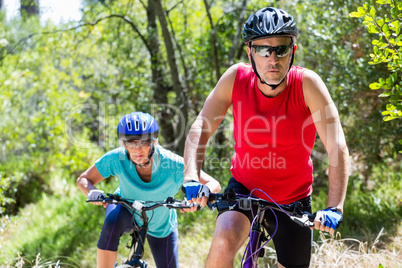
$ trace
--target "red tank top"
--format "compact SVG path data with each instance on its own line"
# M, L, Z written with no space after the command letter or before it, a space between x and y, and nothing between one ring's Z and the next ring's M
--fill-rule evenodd
M235 150L232 160L231 172L234 178L250 190L261 189L277 202L281 204L288 204L312 194L313 170L312 161L310 157L311 151L314 145L316 130L312 120L310 112L305 104L302 86L302 78L305 68L293 66L288 75L286 88L278 96L271 98L264 96L257 86L257 78L249 64L241 64L238 69L232 93L234 126ZM259 191L254 191L253 194L257 197L270 200L267 196Z

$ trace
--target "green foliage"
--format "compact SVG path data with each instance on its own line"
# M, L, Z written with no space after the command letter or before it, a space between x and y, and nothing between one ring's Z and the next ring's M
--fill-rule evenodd
M365 184L356 176L351 176L348 192L347 201L345 207L345 215L346 223L342 230L354 237L365 239L363 241L374 242L376 233L380 232L381 228L385 229L388 237L394 237L400 227L400 221L402 214L402 208L400 205L400 193L402 189L402 185L401 174L402 166L397 164L395 172L389 172L389 168L383 164L375 167L371 178L369 182Z
M169 28L173 37L182 92L175 91L161 28L156 18L156 35L153 35L146 1L132 0L87 1L83 10L83 21L56 26L50 23L42 27L34 17L23 23L18 19L6 22L4 14L0 12L0 112L0 199L4 237L0 261L6 261L19 251L33 259L40 252L43 259L68 256L72 264L80 260L80 267L93 267L96 243L103 218L103 211L84 204L82 195L74 187L75 178L105 152L117 146L115 126L122 115L135 110L149 111L158 118L164 132L160 139L161 144L177 149L176 145L167 143L180 135L184 136L216 82L211 29L202 0L177 1L162 1ZM364 237L370 240L384 226L388 236L393 236L397 217L401 214L397 193L401 190L400 180L401 168L394 163L401 163L401 156L394 152L402 149L402 140L396 145L395 140L401 139L401 120L391 120L385 123L381 118L399 117L400 106L400 46L401 42L400 17L400 4L395 1L378 1L377 5L356 1L327 0L285 1L248 0L246 16L258 8L269 5L284 8L297 19L300 32L294 64L312 69L323 78L339 111L353 161L351 181L345 208L345 223L341 227L342 236ZM225 71L231 62L248 61L244 46L235 38L236 30L243 21L239 21L243 1L219 1L210 1L210 11L216 31L221 73ZM232 117L230 109L220 128L210 141L204 164L204 170L219 180L224 188L231 175L229 170L233 151ZM187 245L210 242L216 214L204 210L199 213L179 215L180 232ZM314 195L315 210L326 206L327 192L327 166L323 144L317 142L313 157L315 170ZM383 89L381 98L366 89L369 83L372 89ZM358 10L361 21L348 17L352 10ZM179 118L184 108L186 120L182 126ZM100 186L113 189L116 182ZM235 48L234 59L228 55ZM369 32L362 27L363 21ZM240 44L233 48L234 41ZM385 105L387 110L380 113Z
M401 29L402 15L402 6L400 1L386 0L378 0L376 4L366 3L362 6L358 8L356 12L350 13L350 17L363 18L362 24L366 26L369 33L376 36L372 41L373 49L373 53L370 54L371 60L369 64L374 65L384 63L386 64L390 74L387 78L380 78L378 82L371 83L369 87L373 90L382 89L385 91L378 96L388 98L388 103L386 106L386 111L382 112L385 121L397 119L402 119L402 82L401 78L402 74L402 33Z
M344 221L340 226L338 230L341 234L343 238L352 237L361 241L366 241L369 245L373 245L376 240L378 234L383 227L385 231L385 235L381 240L386 243L398 234L398 230L402 227L400 220L402 216L402 210L400 197L400 193L402 189L401 164L399 163L394 167L395 171L390 171L388 166L382 164L374 167L372 175L368 183L363 180L357 174L350 177L349 185L344 208ZM327 195L327 189L321 187L319 191L314 193L313 208L314 212L326 205ZM314 233L315 240L317 240L319 233Z
M0 240L2 247L0 255L0 263L3 265L8 264L13 265L17 260L17 254L19 251L24 258L34 259L39 252L42 261L50 261L55 264L59 259L63 264L62 267L92 267L96 260L96 242L102 226L104 217L104 208L100 206L95 206L85 202L85 196L71 183L67 183L63 188L63 192L50 195L42 194L36 204L27 206L18 216L8 217L2 219L3 224L0 229L3 234ZM112 192L117 186L117 181L112 180L107 183L102 183L102 187L107 191Z
M348 145L350 153L366 167L362 170L364 177L370 176L372 166L382 162L383 157L394 157L394 152L402 149L402 148L395 140L401 139L401 123L399 119L386 123L382 122L381 106L385 106L386 99L378 97L366 89L373 80L389 75L388 69L382 65L369 65L371 50L371 38L358 20L349 17L349 13L364 3L361 1L297 1L284 8L295 14L300 32L297 42L298 48L295 55L295 64L306 67L318 73L325 83L338 109ZM326 180L325 149L317 139L315 150L318 154L313 155L314 166L318 176Z

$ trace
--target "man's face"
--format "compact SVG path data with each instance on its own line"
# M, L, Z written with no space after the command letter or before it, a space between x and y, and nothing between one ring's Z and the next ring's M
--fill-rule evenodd
M269 84L276 84L280 83L285 76L289 68L291 56L294 50L290 37L272 37L270 38L262 39L253 41L251 45L251 49L247 46L247 52L250 60L251 54L254 59L256 66L258 72L262 80ZM274 47L274 50L271 48Z

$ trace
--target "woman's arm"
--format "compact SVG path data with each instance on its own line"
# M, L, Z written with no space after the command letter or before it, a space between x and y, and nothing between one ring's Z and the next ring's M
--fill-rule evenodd
M96 185L104 179L100 173L99 172L95 165L93 165L83 173L77 178L76 183L78 187L85 196L88 196L88 192L92 190L96 190L98 189L94 186ZM103 203L101 202L96 202L95 205L103 205Z

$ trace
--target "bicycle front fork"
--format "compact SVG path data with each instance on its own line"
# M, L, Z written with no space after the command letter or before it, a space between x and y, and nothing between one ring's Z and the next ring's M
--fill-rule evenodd
M254 224L252 227L252 231L250 237L249 243L247 247L246 255L245 260L243 264L243 268L256 268L257 266L258 258L264 256L264 248L261 247L262 241L263 225L262 225L264 218L264 211L259 211L258 218L258 219Z

